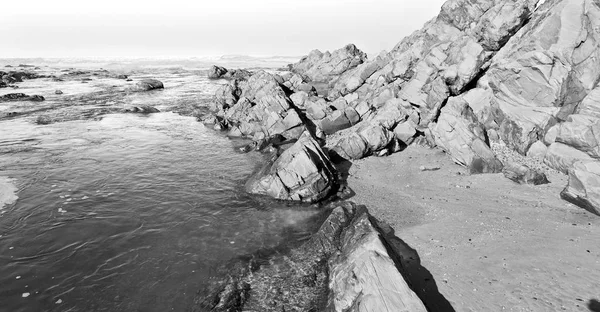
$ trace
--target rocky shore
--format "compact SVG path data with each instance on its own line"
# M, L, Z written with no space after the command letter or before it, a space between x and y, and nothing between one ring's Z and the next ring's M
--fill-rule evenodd
M253 142L245 151L259 147L272 153L272 160L252 177L246 186L249 192L286 200L313 202L325 199L342 198L351 191L344 186L344 165L369 156L384 156L403 151L410 145L424 145L441 149L471 175L503 173L505 177L520 184L540 185L549 183L547 172L568 174L568 183L559 196L593 213L600 214L600 173L597 149L600 99L598 95L600 76L600 4L589 0L566 0L540 1L450 0L444 4L438 16L399 43L389 52L383 52L372 59L352 44L332 52L313 51L283 73L256 72L238 77L230 76L231 81L216 92L212 113L203 118L203 122L234 137L252 138ZM391 238L361 206L362 221L342 221L340 208L330 208L332 213L318 233L297 250L316 255L317 259L300 259L287 269L292 271L306 261L322 264L309 266L319 278L312 290L293 296L288 289L274 290L282 299L270 299L260 304L253 301L258 296L288 283L251 280L247 276L270 275L270 266L264 266L234 276L203 307L215 311L399 311L444 310L435 306L446 300L440 295L434 303L428 293L410 286L410 276L397 264L375 259L402 259L401 252L388 248L372 248L374 243L389 247ZM347 219L356 219L354 204L341 204ZM346 254L347 250L378 250L364 258ZM329 242L316 244L329 251L314 252L311 248L324 232ZM214 67L213 78L223 77L228 70ZM384 292L362 296L372 289L393 290L390 297ZM285 301L289 297L304 300L305 304L291 304ZM370 237L371 232L376 239L347 239L343 237ZM274 141L295 142L286 146L276 145ZM362 271L367 265L374 270Z

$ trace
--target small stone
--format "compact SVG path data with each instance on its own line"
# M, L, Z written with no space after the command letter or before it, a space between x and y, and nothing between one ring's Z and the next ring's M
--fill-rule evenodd
M435 171L440 169L440 167L438 166L431 165L429 166L421 166L418 168L422 171Z
M22 294L22 297L25 298L30 296L30 293L28 292L26 292Z
M16 276L16 279L20 279L22 277L20 276Z
M62 299L58 299L55 303L57 304L61 304L62 303Z
M80 199L84 200L90 198L87 196L85 196Z

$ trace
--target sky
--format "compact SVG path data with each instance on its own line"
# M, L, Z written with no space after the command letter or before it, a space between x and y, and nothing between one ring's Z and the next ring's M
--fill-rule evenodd
M0 12L0 23L1 39L0 58L21 57L148 57L170 56L181 57L227 55L269 55L292 56L304 55L314 49L334 50L352 42L367 53L377 53L383 50L389 50L404 37L421 27L427 21L436 16L445 0L210 0L160 0L104 0L96 1L74 0L19 0L3 3Z

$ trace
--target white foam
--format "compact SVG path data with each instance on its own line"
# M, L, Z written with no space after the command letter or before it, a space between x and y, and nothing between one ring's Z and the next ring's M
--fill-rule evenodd
M18 190L14 184L13 185L13 180L6 177L0 176L0 208L2 208L6 205L10 205L17 201L18 197L16 194Z

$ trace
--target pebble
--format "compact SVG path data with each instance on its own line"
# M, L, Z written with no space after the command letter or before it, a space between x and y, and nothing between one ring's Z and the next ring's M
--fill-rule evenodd
M90 198L87 196L85 196L80 199L84 200Z
M422 171L435 171L441 169L439 166L421 166L418 168Z
M30 293L28 292L24 293L22 295L23 298L29 297L27 296L30 296Z
M9 247L9 251L10 250L14 249L14 247Z
M61 304L62 303L62 299L58 299L55 303L57 304Z
M58 208L58 212L61 213L65 213L68 211L61 209L63 208Z
M16 279L20 279L22 277L20 276L16 276Z
M70 198L66 200L67 202L72 201L72 198Z

